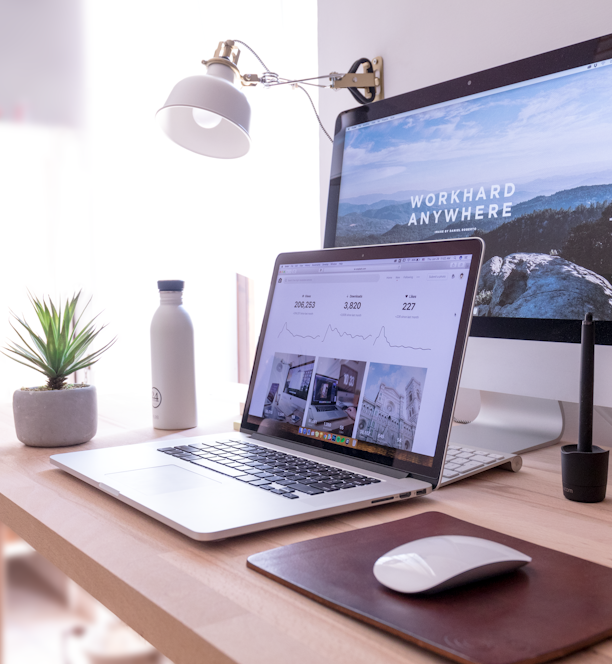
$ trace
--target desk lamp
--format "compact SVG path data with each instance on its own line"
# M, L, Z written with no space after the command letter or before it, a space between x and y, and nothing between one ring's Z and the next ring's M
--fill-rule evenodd
M285 79L270 71L256 53L244 42L237 40L227 40L219 43L213 58L201 61L207 68L206 75L193 76L183 79L172 90L165 104L156 114L163 130L174 142L196 153L216 158L237 158L246 154L250 146L250 107L246 97L238 87L249 87L260 84L267 88L288 84L301 89L307 94L316 114L316 110L308 92L300 84L312 85L336 89L347 88L358 102L363 104L383 98L383 62L380 56L371 59L361 58L354 63L345 75L333 72L328 75L296 80ZM253 53L265 70L263 74L241 74L237 66L240 51L235 44L241 44ZM329 78L329 84L321 85L311 81ZM331 141L329 134L325 131L317 113L318 123ZM356 73L361 65L364 72Z

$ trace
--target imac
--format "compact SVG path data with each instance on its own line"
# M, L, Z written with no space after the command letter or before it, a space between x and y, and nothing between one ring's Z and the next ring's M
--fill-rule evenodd
M307 397L314 363L315 362L311 361L306 363L295 366L291 366L287 374L285 385L283 390L285 394L305 402Z
M521 453L560 441L564 425L563 402L578 402L581 322L588 311L594 316L596 349L595 405L612 407L612 34L342 112L336 122L324 246L348 246L476 236L484 238L486 248L461 386L481 390L481 409L475 422L453 429L452 441L507 452Z

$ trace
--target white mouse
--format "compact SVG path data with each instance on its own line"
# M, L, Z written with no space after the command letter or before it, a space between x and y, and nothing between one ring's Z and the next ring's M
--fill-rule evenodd
M433 593L514 570L530 562L530 557L516 550L496 542L474 537L449 535L431 537L415 540L394 549L379 558L374 565L373 572L379 582L389 588L402 593Z

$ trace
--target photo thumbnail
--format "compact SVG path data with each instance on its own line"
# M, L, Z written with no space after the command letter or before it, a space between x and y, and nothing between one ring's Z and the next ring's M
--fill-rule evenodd
M371 363L368 374L355 437L362 441L410 451L413 446L427 369L423 368L387 364Z
M353 435L354 425L366 367L366 362L335 358L319 358L314 376L312 393L307 414L306 424L317 429L349 437Z
M309 389L313 373L315 356L311 356L285 353L276 353L274 357L262 417L292 424L299 424L303 421Z

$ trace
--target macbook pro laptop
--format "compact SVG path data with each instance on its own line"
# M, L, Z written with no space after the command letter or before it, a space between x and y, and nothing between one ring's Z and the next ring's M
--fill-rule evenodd
M52 455L52 464L195 539L213 540L428 494L440 484L481 265L483 242L477 238L333 249L281 254L276 262L240 431L206 436L185 435L178 439ZM333 413L330 418L309 415L319 406L331 406Z
M316 374L314 380L313 394L311 399L306 423L311 424L318 424L324 422L328 422L347 417L345 409L338 407L337 404L338 378ZM351 379L344 366L340 366L340 371L345 377ZM355 378L353 378L353 384L355 384Z

